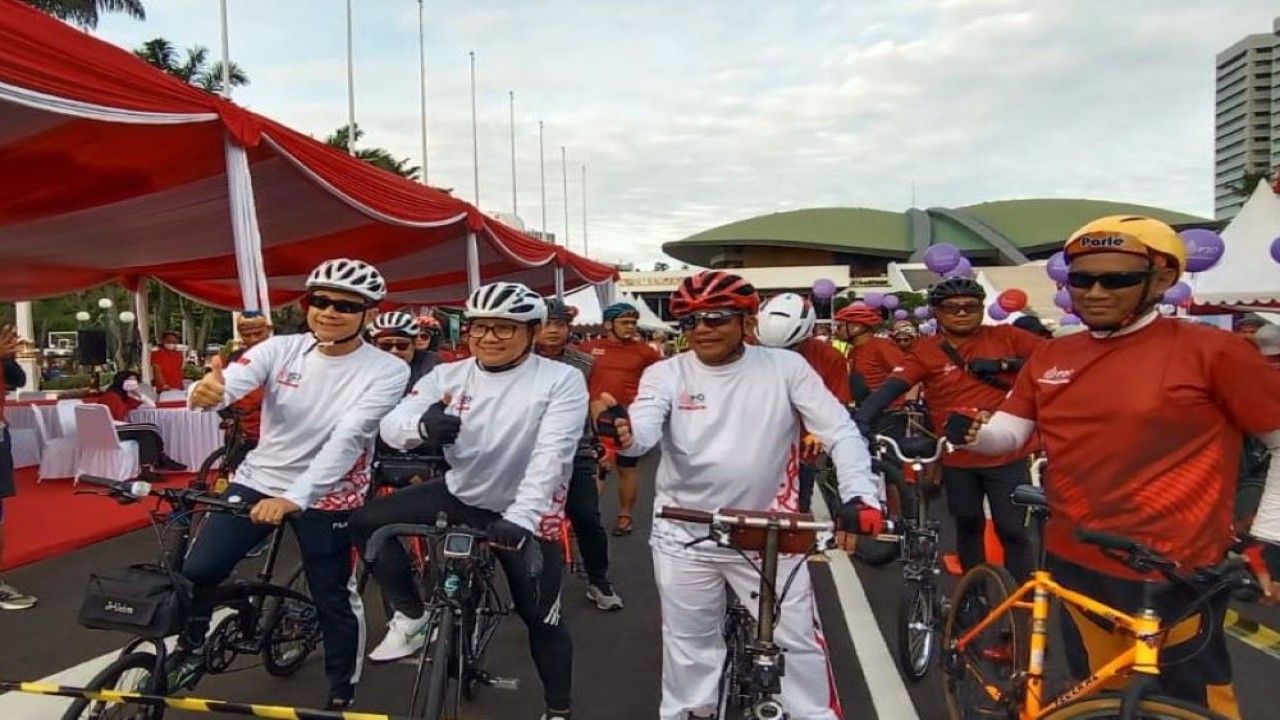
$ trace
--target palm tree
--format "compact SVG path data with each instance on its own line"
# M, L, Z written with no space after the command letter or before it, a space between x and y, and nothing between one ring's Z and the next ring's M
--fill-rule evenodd
M181 56L176 46L165 38L156 38L146 42L139 48L134 51L135 55L157 68L186 82L212 93L220 93L222 89L222 61L210 63L208 49L198 45L186 50L185 57ZM231 87L246 86L250 82L246 73L233 62L229 67L229 79Z
M146 14L141 0L23 0L26 4L83 28L96 29L101 13L124 13L137 20L146 20Z
M408 164L412 161L405 159L397 159L388 151L382 148L358 148L354 154L356 158L392 173L413 180L418 180L420 170L419 166ZM349 152L351 135L350 126L344 125L336 130L325 139L326 144ZM363 137L364 133L356 124L354 138L357 142Z
M1273 174L1270 170L1247 169L1239 180L1226 183L1225 188L1231 192L1233 196L1247 199L1251 197L1259 182L1273 183Z

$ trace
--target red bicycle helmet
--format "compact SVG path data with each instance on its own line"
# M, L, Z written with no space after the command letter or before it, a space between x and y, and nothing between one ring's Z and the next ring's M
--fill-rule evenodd
M755 288L742 277L722 271L712 270L702 272L684 279L670 297L669 306L671 314L678 318L697 311L714 310L734 310L752 314L759 312L760 298Z
M848 305L835 313L833 320L869 327L879 327L885 321L879 311L868 307Z

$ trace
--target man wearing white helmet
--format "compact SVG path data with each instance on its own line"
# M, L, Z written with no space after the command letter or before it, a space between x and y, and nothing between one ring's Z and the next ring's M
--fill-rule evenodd
M407 312L395 311L378 315L368 329L373 342L378 348L408 363L410 370L409 383L406 387L406 393L424 375L441 362L439 355L430 349L416 347L416 342L420 329L419 321Z
M847 364L842 354L835 347L812 336L816 320L816 313L809 299L794 293L783 293L766 300L758 314L757 337L761 344L770 347L791 349L799 353L810 365L841 404L847 406L852 403ZM822 450L821 444L813 435L802 431L802 461L799 477L798 507L787 509L809 512L816 474L814 461Z
M528 628L530 651L543 685L548 720L568 719L571 704L572 642L559 610L562 562L558 542L572 464L587 416L588 396L584 375L574 367L533 354L534 343L547 311L543 298L522 284L500 282L477 288L465 304L470 358L441 365L417 382L411 393L381 422L381 438L395 449L408 450L427 442L441 446L450 467L444 478L409 487L372 502L352 517L353 532L363 544L378 528L391 523L433 522L441 511L452 521L485 529L507 577L515 609ZM426 641L428 618L411 576L408 557L397 543L384 546L372 571L395 611L385 638L369 657L378 663L408 656L420 650Z
M370 481L369 468L379 421L402 396L410 372L403 362L362 342L360 335L386 293L386 283L374 267L358 260L336 259L321 264L307 277L304 304L310 334L275 336L253 347L224 370L216 357L211 372L192 387L188 402L197 409L222 409L257 388L266 388L262 414L262 439L241 464L225 496L255 504L249 518L213 513L190 550L183 572L197 587L193 617L207 619L193 624L181 641L195 650L185 662L170 671L170 687L193 687L205 670L201 645L216 586L227 578L244 555L268 536L274 526L288 520L298 540L310 590L318 610L329 686L328 709L348 708L360 675L364 636L363 608L353 579L348 517L363 502Z

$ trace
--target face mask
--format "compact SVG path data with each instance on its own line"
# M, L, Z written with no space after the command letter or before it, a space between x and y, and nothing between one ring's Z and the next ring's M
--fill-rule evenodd
M137 390L139 386L139 381L132 379L122 382L122 389L126 391L131 393Z

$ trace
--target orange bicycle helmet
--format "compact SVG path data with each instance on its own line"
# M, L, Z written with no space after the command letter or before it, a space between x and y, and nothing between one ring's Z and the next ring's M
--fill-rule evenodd
M833 319L840 322L846 322L871 328L878 327L885 321L879 311L865 306L848 305L837 312Z

